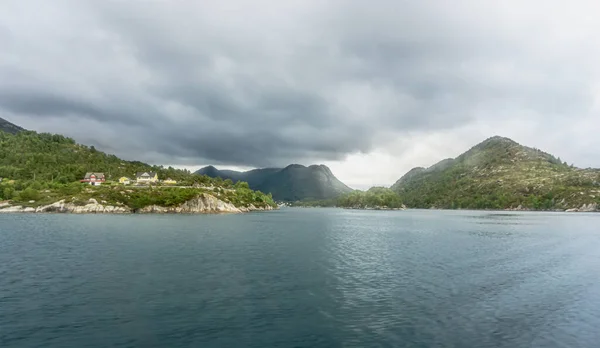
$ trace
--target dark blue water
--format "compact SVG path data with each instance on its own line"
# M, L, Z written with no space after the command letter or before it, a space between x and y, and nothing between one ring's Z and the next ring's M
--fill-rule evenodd
M241 215L199 216L175 215L118 216L100 215L0 215L0 347L461 347L600 347L600 215L575 214L412 211L396 212L350 211L331 209L286 209L278 212Z

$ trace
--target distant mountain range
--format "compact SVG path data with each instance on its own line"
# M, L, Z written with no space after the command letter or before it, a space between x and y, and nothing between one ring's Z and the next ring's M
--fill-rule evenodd
M13 124L6 120L2 118L0 118L0 131L3 131L8 133L15 134L20 131L23 131L24 129L18 126Z
M454 159L446 159L428 168L417 167L409 171L391 187L402 199L407 206L422 208L452 208L487 209L523 208L547 210L563 210L567 209L596 210L600 200L600 170L576 168L547 153L537 149L523 146L510 139L496 136L486 140Z
M213 166L207 166L197 171L196 174L205 175L215 178L219 177L224 180L229 179L234 182L241 181L247 182L252 189L272 194L274 199L282 201L324 200L331 199L353 190L337 179L328 167L324 165L312 165L307 167L302 165L293 164L283 168L269 168L257 169L243 172L228 170L219 170Z

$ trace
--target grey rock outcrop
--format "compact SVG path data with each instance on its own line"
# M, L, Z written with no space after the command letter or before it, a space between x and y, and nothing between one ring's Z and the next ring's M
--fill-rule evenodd
M51 204L35 208L18 206L11 206L0 209L0 213L13 213L17 212L30 213L73 213L77 214L98 213L128 213L132 211L126 207L117 207L109 205L104 205L98 204L96 200L90 199L86 205L76 205L72 203L65 203L65 199Z
M239 208L230 203L225 202L209 194L203 193L197 197L186 202L178 206L171 207L167 207L152 205L137 210L136 213L187 213L191 214L196 213L238 213L265 210L272 210L272 207L264 208L258 208L251 204L247 207L243 207Z
M21 206L8 206L1 209L0 208L0 212L5 213L22 212L23 212L24 208Z
M582 212L594 212L598 211L598 205L595 203L591 203L587 205L584 204L579 210Z
M63 200L54 203L46 206L37 207L36 212L46 212L69 213L83 214L92 213L129 213L130 209L126 207L120 207L109 205L103 205L98 203L95 199L91 198L86 205L76 205L72 203L67 203Z
M251 204L247 207L243 207L239 208L241 212L263 211L267 211L274 210L274 208L270 206L262 207L257 207L252 204Z
M596 203L592 203L588 204L584 204L579 208L574 208L566 210L566 212L597 212L598 210L598 204Z
M521 205L519 205L515 208L516 207L512 207L504 209L506 211L525 211L530 210L525 208Z

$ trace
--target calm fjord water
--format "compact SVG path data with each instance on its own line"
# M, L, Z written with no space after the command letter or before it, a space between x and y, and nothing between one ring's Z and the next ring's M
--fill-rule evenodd
M439 211L352 211L332 209L285 209L276 212L239 215L200 216L176 215L0 215L0 347L512 347L599 347L600 341L600 215L584 214L461 212Z

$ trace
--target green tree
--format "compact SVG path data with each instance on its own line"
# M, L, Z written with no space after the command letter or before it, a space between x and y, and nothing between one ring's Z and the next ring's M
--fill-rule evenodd
M14 196L14 192L15 192L14 188L10 187L5 187L2 192L3 199L8 200L12 199Z
M40 196L40 195L39 191L32 188L27 188L22 191L18 193L18 200L21 201L39 200Z
M246 189L250 190L249 185L247 182L239 181L234 185L235 189Z

